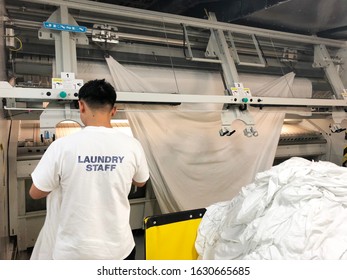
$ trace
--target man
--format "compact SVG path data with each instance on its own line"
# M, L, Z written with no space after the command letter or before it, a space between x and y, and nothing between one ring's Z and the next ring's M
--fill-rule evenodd
M149 177L148 167L141 144L135 139L113 129L111 125L111 119L115 113L116 92L112 86L104 80L94 80L86 83L79 91L79 98L80 118L86 127L79 132L58 139L50 145L32 174L33 183L29 192L34 200L53 195L58 191L59 198L53 203L60 202L53 219L51 219L52 211L51 206L48 221L47 217L39 238L35 255L47 257L47 251L51 254L53 259L135 259L135 244L129 222L130 208L128 197L132 184L139 187L144 186ZM47 197L47 209L51 200Z

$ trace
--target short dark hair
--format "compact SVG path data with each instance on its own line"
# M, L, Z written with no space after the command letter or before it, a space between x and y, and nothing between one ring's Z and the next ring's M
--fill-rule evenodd
M87 103L87 105L93 109L99 109L104 107L108 105L112 108L116 101L117 95L114 87L104 79L96 80L98 79L89 81L82 86L79 91L78 95L78 99L83 101Z

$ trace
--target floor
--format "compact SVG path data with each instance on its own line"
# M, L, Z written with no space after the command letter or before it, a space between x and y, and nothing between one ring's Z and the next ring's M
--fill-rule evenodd
M134 230L133 233L136 245L136 255L135 259L138 260L143 260L145 259L144 242L144 231L139 229L140 230ZM18 252L16 254L15 253L13 258L16 260L29 260L31 255L32 251L33 248L28 248L27 250Z

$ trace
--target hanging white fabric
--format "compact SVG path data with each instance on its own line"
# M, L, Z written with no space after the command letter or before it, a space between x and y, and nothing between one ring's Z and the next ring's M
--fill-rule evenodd
M143 144L150 169L153 188L160 207L163 213L206 207L216 202L228 200L237 195L241 187L253 181L257 173L268 169L272 166L285 112L260 111L259 109L249 108L255 120L259 136L250 138L245 137L243 133L244 125L238 121L232 123L237 132L230 137L220 137L218 133L221 125L220 116L221 104L184 104L177 106L147 105L127 106L127 116L134 135ZM207 72L174 69L175 85L180 89L180 93L199 94L223 94L223 86L219 74ZM116 89L122 91L134 91L161 92L163 88L154 88L155 84L149 88L142 81L139 76L117 63L112 57L106 58ZM311 87L305 87L304 96L298 94L294 89L294 73L290 73L282 77L271 79L251 92L255 96L306 97L311 97ZM210 79L218 80L219 90L211 92ZM161 80L162 85L165 78L162 72L151 71L151 74ZM128 81L123 89L123 79ZM247 81L243 81L245 86L248 87ZM167 92L174 91L168 88Z

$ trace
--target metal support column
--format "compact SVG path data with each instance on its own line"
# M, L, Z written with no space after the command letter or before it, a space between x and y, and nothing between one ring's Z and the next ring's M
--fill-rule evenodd
M325 72L327 78L333 90L334 96L335 94L336 99L347 99L347 92L345 87L340 77L336 67L334 61L331 57L325 45L320 44L314 46L314 60L313 67L318 68L323 68ZM341 132L347 129L342 129L340 125L343 120L347 119L347 114L343 109L334 107L332 116L335 123L331 125L331 132Z
M228 95L245 95L250 96L250 90L243 90L243 85L239 83L239 77L233 57L231 55L223 30L217 29L211 29L211 34L206 53L207 56L217 56L221 63L225 85L226 87L225 94ZM253 118L249 112L246 104L235 106L229 103L223 105L223 111L221 114L222 127L219 132L221 136L230 136L236 131L231 127L232 122L238 119L245 123L246 127L244 130L244 134L248 137L259 135L254 126L255 124ZM209 13L209 19L213 22L218 22L214 13Z
M5 21L5 4L4 0L0 0L0 39L1 37L0 44L0 81L4 81L7 80L6 68L6 64L5 59L6 58L5 53L5 33L4 29Z
M40 39L55 40L55 57L56 61L55 70L55 76L60 77L62 72L68 72L77 73L77 55L76 44L88 45L89 41L86 35L82 33L79 33L41 28L38 35ZM40 115L41 138L44 140L55 139L55 127L61 120L68 119L81 123L78 114L71 115L71 103L66 103L64 106L65 113L60 111L62 107L61 104L54 102L50 102L49 107ZM60 8L58 9L49 17L48 22L69 25L78 26L77 22L74 19L68 12L68 7L65 5L60 5ZM67 96L64 90L63 94L63 96Z
M329 53L325 45L319 44L321 45L315 45L314 48L314 62L313 67L318 68L323 68L335 95L337 99L341 99L343 98L343 94L346 90L345 86L344 86L336 68L334 62Z
M222 61L221 66L222 64L223 74L226 86L229 89L234 87L235 83L239 83L239 78L237 70L233 59L230 53L226 39L223 31L218 29L211 29L211 34L207 49L207 56L212 55L216 56ZM215 23L217 21L216 17L214 13L209 13L209 19Z
M89 41L86 35L81 33L76 33L64 31L59 31L41 28L38 35L40 39L55 40L55 76L60 77L61 72L72 72L77 74L77 65L76 44L88 45ZM48 22L78 26L77 22L74 19L68 12L68 9L66 5L61 5L59 9L58 9L48 18Z
M60 32L56 35L55 42L56 66L56 70L57 70L56 74L58 75L62 72L72 72L77 74L77 61L76 48L76 44L73 38L70 38L70 32ZM69 16L67 6L61 5L58 12L60 19L59 23L67 24L69 23L68 16Z

